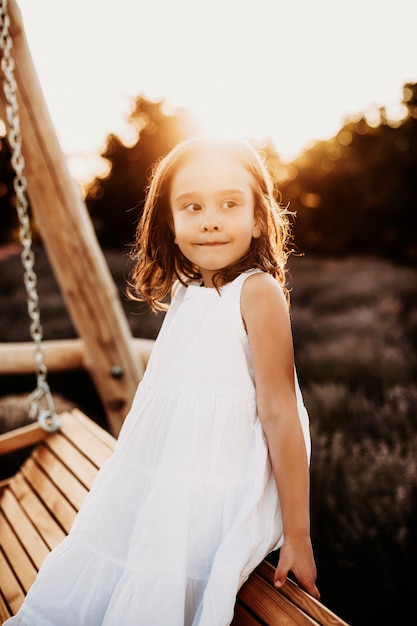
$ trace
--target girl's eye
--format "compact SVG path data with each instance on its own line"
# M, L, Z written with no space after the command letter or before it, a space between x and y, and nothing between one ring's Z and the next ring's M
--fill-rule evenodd
M228 200L224 202L223 202L221 206L222 208L226 209L230 209L236 206L237 202L233 200Z
M196 203L190 203L186 205L185 205L184 209L189 212L197 212L201 210L201 205L200 205Z

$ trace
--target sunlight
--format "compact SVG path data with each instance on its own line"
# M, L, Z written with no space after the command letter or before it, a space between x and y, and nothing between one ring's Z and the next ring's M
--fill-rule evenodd
M328 1L283 3L278 0L198 0L162 0L156 3L133 3L129 0L119 0L116 10L112 3L101 0L73 0L70 12L62 13L60 3L50 0L35 3L31 0L20 0L19 4L33 57L49 109L63 149L77 165L77 179L82 168L78 154L86 152L85 163L92 163L91 152L102 148L109 133L122 137L127 132L128 102L141 94L151 100L163 100L173 107L188 108L206 133L259 140L271 139L282 160L289 161L299 155L311 141L329 138L337 134L346 116L355 116L371 103L386 107L388 118L394 122L401 116L401 105L392 104L401 101L403 82L414 82L416 50L412 15L417 9L413 0L397 0L394 11L378 11L378 29L369 28L375 22L375 7L360 0L351 0L348 11L343 11L343 30L337 27L341 24L338 3ZM355 32L355 46L351 45L351 34ZM100 29L95 28L99 15Z
M195 102L192 109L198 119L204 133L241 139L271 140L283 160L292 160L306 144L305 125L300 121L298 108L294 107L294 112L284 110L283 105L281 109L286 121L286 125L274 125L274 115L276 119L280 114L278 110L274 113L268 103L268 98L265 94L265 105L259 104L263 100L262 96L256 93L246 93L245 106L242 106L242 100L237 93L229 93L227 98L219 103L215 96L207 97L204 102ZM335 123L335 132L338 127Z
M101 158L97 152L92 152L90 153L83 153L79 154L73 153L67 156L68 166L72 175L82 188L92 181L96 177L100 177L104 178L110 173L110 163L105 159Z

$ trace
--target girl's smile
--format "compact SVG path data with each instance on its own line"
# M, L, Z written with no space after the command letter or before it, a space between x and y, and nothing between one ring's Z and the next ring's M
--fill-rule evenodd
M173 178L171 187L170 200L175 241L186 258L199 268L205 286L213 287L212 278L217 271L238 261L247 254L252 238L259 238L260 232L255 220L255 204L252 186L252 175L234 158L213 148L198 152L181 167Z

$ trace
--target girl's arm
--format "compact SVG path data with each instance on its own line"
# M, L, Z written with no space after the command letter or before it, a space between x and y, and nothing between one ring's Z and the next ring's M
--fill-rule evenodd
M275 575L275 583L277 587L283 586L289 571L293 572L301 586L314 597L319 598L319 593L315 583L317 574L310 538L309 491L309 467L306 449L297 407L294 377L294 362L292 336L288 308L282 289L269 274L257 273L247 279L243 286L241 300L241 312L247 331L254 366L258 413L267 442L273 471L280 499L283 522L284 541Z

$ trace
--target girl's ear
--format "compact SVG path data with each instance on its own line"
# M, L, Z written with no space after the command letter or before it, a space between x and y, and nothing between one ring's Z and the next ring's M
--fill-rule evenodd
M261 229L257 222L255 221L254 220L252 235L253 238L259 238L261 234Z

